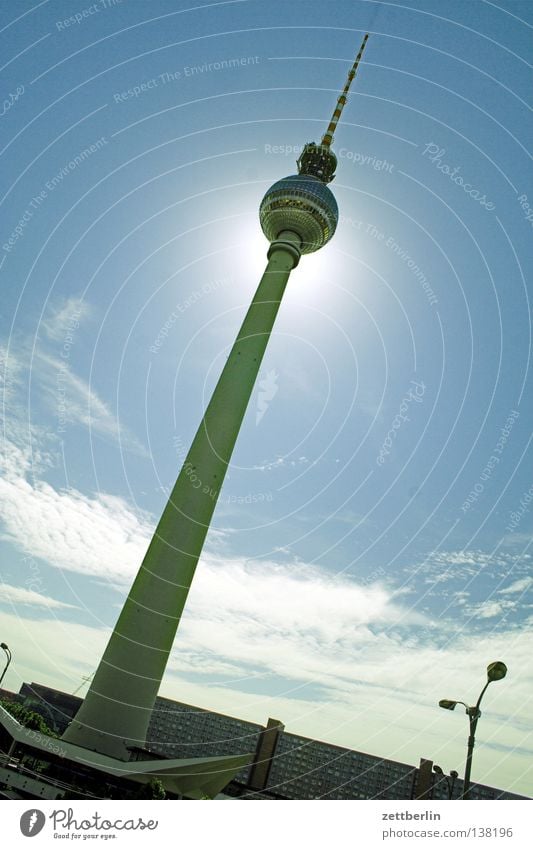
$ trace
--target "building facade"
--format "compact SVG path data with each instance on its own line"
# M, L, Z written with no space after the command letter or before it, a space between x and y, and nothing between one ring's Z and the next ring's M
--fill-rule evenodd
M226 795L242 799L316 800L321 799L349 800L366 799L396 800L460 798L463 790L462 780L434 772L432 760L422 759L418 767L286 732L280 720L270 719L265 726L158 696L150 722L146 748L153 756L167 758L200 758L242 754L255 751L255 759L251 766L243 768L225 790ZM53 731L61 735L83 702L81 698L38 684L23 684L16 698L17 702L41 715ZM476 783L471 786L471 799L522 799L527 798Z

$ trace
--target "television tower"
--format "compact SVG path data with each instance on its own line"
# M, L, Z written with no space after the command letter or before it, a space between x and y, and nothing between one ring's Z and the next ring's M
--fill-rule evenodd
M80 710L63 735L65 742L123 761L129 761L131 747L144 747L148 724L215 506L291 270L297 266L301 255L317 251L333 237L338 221L338 206L328 184L333 178L338 161L330 146L368 38L366 34L321 143L307 143L298 160L298 173L279 180L267 191L260 204L260 224L269 242L267 266L199 427Z

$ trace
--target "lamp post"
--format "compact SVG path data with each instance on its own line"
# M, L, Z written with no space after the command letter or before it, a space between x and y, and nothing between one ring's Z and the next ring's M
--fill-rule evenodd
M451 799L453 798L453 791L456 780L458 776L458 772L452 769L448 777L439 765L435 764L433 766L433 771L440 777L439 782L443 777L446 781L448 792L448 798Z
M492 681L501 680L507 675L507 667L503 662L497 661L489 664L487 668L487 680L483 688L475 705L470 707L464 702L445 699L439 701L439 706L444 709L453 710L458 703L464 706L469 719L469 734L467 748L467 754L462 799L470 799L470 778L473 752L475 743L475 734L478 721L481 715L479 708L482 698L487 688Z
M11 661L12 655L10 649L5 642L0 643L0 648L5 652L7 659L4 669L0 677L0 686L2 682L9 666Z

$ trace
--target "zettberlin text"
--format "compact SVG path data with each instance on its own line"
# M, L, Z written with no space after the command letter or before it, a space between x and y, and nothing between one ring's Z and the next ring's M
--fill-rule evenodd
M425 811L421 813L412 813L409 811L400 811L402 812L386 813L382 813L382 820L441 820L441 814L430 811Z

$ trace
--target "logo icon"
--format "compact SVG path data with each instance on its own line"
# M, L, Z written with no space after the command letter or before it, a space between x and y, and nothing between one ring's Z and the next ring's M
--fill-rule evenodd
M45 813L37 809L31 809L22 814L20 821L20 828L23 835L27 837L33 837L40 833L44 826L46 821Z

